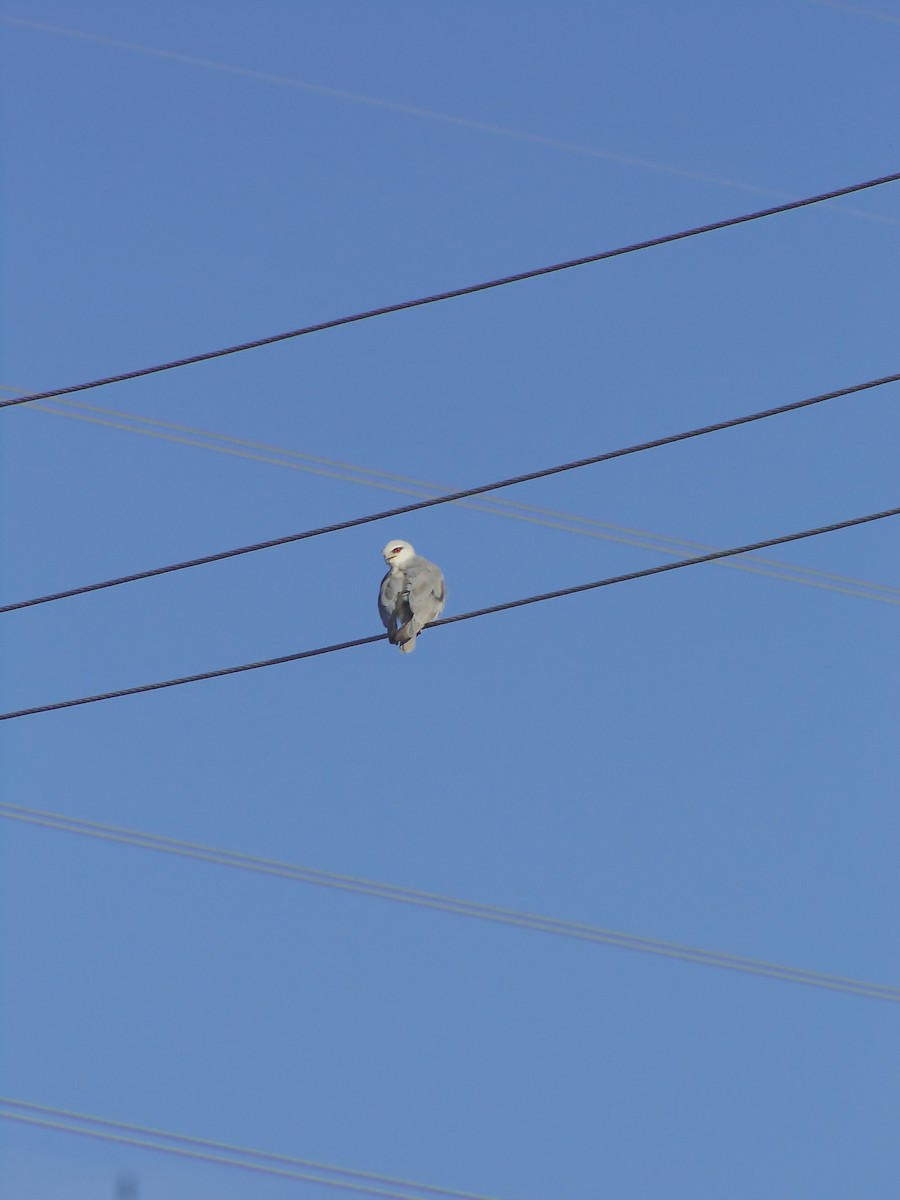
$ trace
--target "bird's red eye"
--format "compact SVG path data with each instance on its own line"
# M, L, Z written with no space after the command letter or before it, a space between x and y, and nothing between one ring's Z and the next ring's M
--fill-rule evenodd
M392 553L395 554L400 553L402 549L403 548L398 546L393 548Z

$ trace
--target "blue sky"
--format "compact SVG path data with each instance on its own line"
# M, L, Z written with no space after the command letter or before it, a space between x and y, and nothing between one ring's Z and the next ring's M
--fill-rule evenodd
M2 395L65 386L665 234L898 170L900 6L819 2L563 4L22 3L2 6ZM406 657L384 643L228 678L3 723L4 800L72 817L720 952L898 986L897 523L890 520L770 551L761 573L706 565L434 630ZM897 1181L898 1036L891 1004L385 902L5 820L2 824L2 1094L28 1102L506 1200L570 1197L884 1197ZM657 249L52 402L2 411L2 604L401 505L415 484L468 487L895 373L900 192L897 185ZM525 509L446 507L1 617L3 712L375 635L383 543L404 536L446 572L450 615L669 561L678 541L730 547L898 505L896 384L769 421L497 493ZM336 1196L331 1189L2 1121L2 1192L21 1200L95 1200L131 1176L145 1199Z

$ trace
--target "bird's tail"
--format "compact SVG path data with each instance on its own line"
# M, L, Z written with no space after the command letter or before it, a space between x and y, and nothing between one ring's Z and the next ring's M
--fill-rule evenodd
M398 629L390 636L390 640L397 645L402 653L411 653L415 648L416 638L420 628L414 618Z

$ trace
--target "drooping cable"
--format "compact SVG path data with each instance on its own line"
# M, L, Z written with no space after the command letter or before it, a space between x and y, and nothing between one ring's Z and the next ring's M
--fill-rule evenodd
M900 381L900 372L803 399L643 442L471 488L418 500L402 506L324 526L117 577L79 586L0 606L0 614L57 601L208 564L397 517L427 508L449 503L655 449L745 425Z
M900 506L834 523L672 562L491 606L438 620L425 628L432 629L484 616L677 570L850 528L900 515ZM264 660L222 668L175 678L8 712L0 714L1 721L135 695L312 658L385 640L387 634L377 634L323 647L296 652Z
M285 332L174 360L61 388L0 400L0 408L76 393L155 374L254 349L349 324L480 292L649 249L803 208L900 180L900 171L879 177L715 222L705 224L586 256L520 272L486 281L356 313Z

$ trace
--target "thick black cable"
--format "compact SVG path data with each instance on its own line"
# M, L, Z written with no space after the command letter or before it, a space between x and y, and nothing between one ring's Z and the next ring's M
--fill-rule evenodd
M426 628L436 628L529 605L618 584L818 536L900 515L899 506L863 516L726 549L717 550L701 555L524 598L506 602L435 621ZM385 633L249 663L73 699L0 714L0 721L99 702L302 660L377 642L388 638Z
M827 401L900 381L900 372L804 399L644 442L467 489L424 499L376 513L191 559L0 606L0 614L69 598L308 539L408 514L423 509L454 502L490 492L696 438L823 403Z
M62 396L155 374L265 346L357 322L480 292L671 243L809 206L900 180L899 172L778 205L590 255L482 282L333 319L297 329L151 366L58 389L0 400L1 408Z

